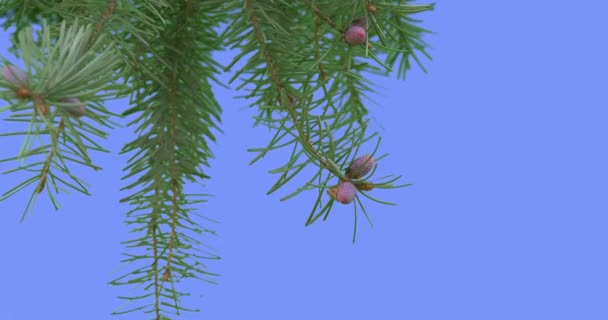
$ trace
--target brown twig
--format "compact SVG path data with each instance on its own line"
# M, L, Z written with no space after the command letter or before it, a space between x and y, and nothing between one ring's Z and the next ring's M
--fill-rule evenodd
M59 137L64 127L64 121L62 117L58 129L54 137L51 137L55 142L52 147L50 152L46 159L41 172L40 180L38 184L36 189L38 194L43 191L46 184L47 178L50 171L50 166L53 158L56 152L56 148L57 147L53 146L59 143Z
M316 14L320 19L324 21L330 26L341 33L344 33L345 29L340 28L328 17L324 15L321 11L318 6L313 6L310 0L304 0L311 9L313 9Z
M315 16L315 35L314 39L315 47L315 58L318 62L318 65L320 74L320 78L322 82L326 82L328 79L328 77L323 68L322 62L320 60L321 55L320 54L320 46L319 42L320 30L320 20L319 16Z
M171 172L172 194L172 209L169 248L169 252L167 258L167 263L165 271L163 275L163 280L169 280L171 273L171 265L176 239L176 229L177 213L179 208L178 201L178 195L180 192L180 188L178 179L177 160L174 152L171 161ZM169 132L170 138L174 147L177 143L176 133L177 125L177 112L176 108L177 104L177 82L175 72L169 71L168 75L170 86L170 90L169 94L170 100L170 106L172 110L171 125Z
M160 310L159 303L160 291L158 275L158 243L157 234L158 226L157 222L158 216L158 209L154 208L152 215L152 220L150 223L150 232L152 233L153 243L153 249L154 261L152 266L154 275L155 304L154 302L155 309L156 320L161 320ZM159 194L159 189L158 184L155 188L155 204L158 205L157 198Z
M191 17L193 14L193 2L192 0L188 0L187 3L186 15L189 17Z
M108 6L102 16L100 20L97 22L96 27L95 35L97 36L99 35L109 19L114 12L117 6L116 1L117 0L110 0Z

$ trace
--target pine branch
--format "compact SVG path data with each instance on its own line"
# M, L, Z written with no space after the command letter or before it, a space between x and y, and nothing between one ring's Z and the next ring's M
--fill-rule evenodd
M26 1L7 0L0 4L0 16L7 18L5 26L16 26L18 31L12 39L17 56L22 55L27 70L16 74L6 59L0 83L0 97L12 103L1 111L13 112L8 120L29 123L29 129L0 135L25 135L25 141L19 155L1 161L41 158L5 172L27 171L35 173L1 196L0 201L37 182L25 212L42 191L46 190L54 206L58 207L53 195L64 186L88 194L84 182L70 173L67 163L75 163L99 170L92 162L89 150L108 152L92 136L105 137L102 126L111 128L109 117L115 115L104 108L102 103L110 98L131 94L131 107L122 115L138 115L130 123L138 137L125 145L121 153L134 152L126 166L124 179L135 179L123 188L134 191L122 199L133 207L126 215L125 222L137 236L122 243L131 251L122 262L130 264L131 271L109 282L113 285L138 285L145 293L119 298L137 306L116 310L114 314L141 311L154 314L156 320L168 319L167 312L180 315L182 311L198 311L183 308L181 298L189 294L178 290L177 283L184 279L194 278L212 283L217 275L209 271L204 261L220 259L214 253L197 248L205 245L195 237L215 232L209 228L200 226L192 217L199 216L190 206L204 202L209 195L184 193L185 182L211 178L204 173L213 155L208 141L216 141L212 129L220 132L221 110L210 87L220 67L210 54L226 45L241 50L226 70L248 55L248 60L235 74L230 83L239 78L238 90L248 90L244 95L259 111L254 124L263 124L276 132L266 147L248 149L257 153L251 165L274 150L285 149L290 155L283 165L269 172L280 176L266 194L273 193L304 173L311 173L301 186L279 199L287 200L305 191L316 190L316 199L306 222L307 227L319 219L326 220L335 202L354 205L353 243L356 238L359 212L373 225L361 197L388 205L395 204L370 195L372 190L400 188L410 184L395 184L402 177L390 175L372 180L384 155L378 156L381 139L377 133L367 134L368 110L365 104L375 85L364 76L368 73L390 74L399 59L398 76L404 78L412 59L424 69L417 55L421 53L429 58L422 36L429 31L419 27L411 15L433 10L434 5L414 5L407 0L385 2L316 0L312 1L217 0L193 1L140 0ZM28 26L41 23L44 28L35 42ZM34 147L31 140L41 134L51 141ZM358 27L358 41L346 34L354 26ZM360 153L373 139L373 152ZM228 20L230 24L221 34L216 30ZM120 76L124 84L113 84Z
M275 88L280 96L280 104L288 106L287 110L299 134L298 139L308 154L315 158L323 167L339 177L343 177L343 175L336 164L330 159L323 157L315 148L308 139L307 135L298 117L293 105L288 102L284 89L285 87L279 76L279 72L273 62L272 54L270 52L269 48L265 45L264 36L255 13L253 5L253 0L246 0L246 5L255 33L257 39L261 48Z
M359 192L369 191L378 185L393 189L392 183L380 184L367 180L352 180L343 173L355 158L361 145L375 137L376 133L366 136L368 110L364 104L368 92L373 92L373 84L363 74L370 72L391 71L392 60L383 63L378 57L383 51L398 52L405 64L413 50L403 53L403 49L372 45L376 38L371 32L379 28L377 24L393 16L403 20L410 14L432 9L432 6L414 6L406 4L373 3L369 1L312 1L268 3L264 1L247 0L242 13L222 35L230 46L243 49L225 69L229 69L245 56L251 55L244 66L236 72L230 83L239 78L243 82L236 89L250 87L244 98L253 98L251 105L259 107L260 115L256 117L256 125L261 122L277 132L266 147L248 149L259 154L249 164L254 163L273 150L292 147L288 160L281 166L269 172L281 175L266 194L271 194L292 180L313 162L318 168L302 186L280 199L285 200L293 197L304 191L318 189L317 199L305 225L309 225L319 218L327 219L339 186L353 183ZM366 28L365 42L360 45L349 42L344 33L355 24ZM391 35L390 44L396 44L399 32L389 24L384 30ZM418 30L407 30L406 47L419 37ZM321 198L324 188L328 190L330 200L325 206ZM240 9L237 1L230 1L228 7L234 10ZM339 183L332 186L329 182L335 176ZM369 196L371 200L383 203L389 203ZM323 177L322 170L330 172ZM377 150L380 140L378 136Z
M168 310L179 314L185 310L179 298L185 294L177 290L175 284L184 278L195 278L214 283L210 278L216 275L208 271L201 259L219 259L216 255L209 253L197 255L195 245L202 244L188 235L188 231L200 234L214 232L200 226L190 218L188 205L205 201L183 192L184 180L208 179L201 165L208 166L208 158L213 157L206 141L215 139L209 129L218 128L221 110L212 95L210 82L217 67L211 56L212 51L218 49L220 43L213 29L223 20L217 2L184 2L171 7L163 7L159 12L165 26L164 30L157 35L150 35L136 45L135 68L132 69L133 105L125 114L140 114L134 122L141 125L135 130L141 134L124 147L121 153L136 151L125 170L130 171L123 179L139 175L137 180L122 189L140 189L122 200L138 206L137 210L127 213L127 223L141 226L133 230L146 233L124 244L133 243L135 248L150 248L153 256L142 254L134 255L126 261L130 263L150 261L147 267L138 268L111 282L115 285L138 283L147 285L144 290L152 289L154 294L127 298L130 302L144 303L141 309L155 314L157 319L161 319ZM116 310L115 314L139 310L138 307L124 311ZM145 304L145 300L153 297L151 304ZM191 52L199 52L198 56L193 58Z
M66 161L88 166L96 170L101 169L93 164L86 150L107 151L82 134L72 123L76 119L83 130L100 137L105 137L105 132L91 127L79 118L85 115L86 106L91 107L103 99L103 95L97 95L98 91L105 90L111 95L114 89L109 83L113 77L111 73L116 64L115 51L111 45L99 51L100 39L92 41L92 25L81 26L76 22L68 28L65 22L62 23L56 39L52 39L49 26L43 20L43 28L38 34L38 44L34 41L31 28L25 28L18 35L19 40L17 47L23 55L27 71L22 71L12 65L5 59L3 70L10 70L19 73L19 81L9 78L0 80L0 86L13 93L12 104L0 111L9 110L13 111L10 117L13 121L22 121L29 118L30 130L14 134L25 135L25 141L18 155L1 161L22 160L46 153L45 160L41 162L37 177L38 183L22 216L21 222L30 210L33 202L49 181L55 188L55 193L60 192L57 182L85 194L89 194L81 180L70 173ZM88 116L99 125L110 127L107 122L109 112L101 106L94 108L99 114L88 112ZM32 149L31 136L48 135L51 143ZM28 179L23 183L6 192L0 199L2 201L36 180ZM23 170L34 171L33 166L21 167L8 171L12 173ZM48 194L57 210L58 206L52 192L47 188ZM72 180L71 182L56 175L55 171L61 173ZM87 43L91 44L89 49L84 48ZM55 118L59 118L57 128ZM92 144L86 145L82 139ZM18 114L19 110L27 113ZM26 102L30 101L33 108Z

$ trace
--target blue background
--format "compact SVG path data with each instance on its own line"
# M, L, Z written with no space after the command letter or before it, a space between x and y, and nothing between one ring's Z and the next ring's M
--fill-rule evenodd
M207 192L216 195L199 212L222 222L214 227L221 236L205 241L215 247L223 259L208 266L221 274L218 285L190 281L182 288L195 294L185 305L202 308L201 313L186 313L181 319L351 319L476 320L499 319L608 319L608 261L606 255L608 212L607 89L606 1L439 1L434 12L423 14L424 26L438 33L424 38L432 44L433 62L426 61L427 75L415 67L405 81L374 77L380 94L372 97L381 106L369 105L384 139L379 153L391 153L381 163L379 174L399 173L415 186L402 189L373 191L372 195L400 204L388 207L364 200L376 226L372 228L361 218L357 243L351 244L353 217L351 206L336 207L327 221L303 227L315 197L311 191L283 203L277 199L293 189L293 184L268 197L264 195L276 178L266 172L286 160L286 153L275 153L250 168L247 164L254 155L244 150L265 145L272 135L265 128L251 128L253 109L241 110L246 101L233 98L237 93L217 87L216 93L224 108L223 131L218 138L206 188L190 188L190 192ZM112 288L106 282L120 274L121 242L132 238L122 220L129 207L117 202L128 193L117 191L127 183L119 180L128 155L117 156L119 149L134 136L132 127L113 130L105 145L113 154L95 154L95 163L105 168L100 173L74 166L74 172L91 184L92 198L77 193L59 195L62 208L56 213L45 196L38 201L34 214L18 224L31 189L0 204L0 319L110 319L109 313L121 304L116 295L142 292L135 288ZM1 158L17 154L22 138L1 138ZM14 185L15 174L0 176L1 193ZM123 100L106 104L108 108L120 113L128 107ZM0 122L0 133L16 129L14 123ZM0 33L2 48L8 46L8 30ZM138 313L117 319L147 319ZM16 165L2 163L2 172ZM13 59L3 48L0 54ZM217 59L228 61L225 53Z

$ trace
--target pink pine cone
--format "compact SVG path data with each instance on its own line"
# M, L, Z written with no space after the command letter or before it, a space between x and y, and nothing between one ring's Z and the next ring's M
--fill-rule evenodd
M336 194L336 200L341 203L343 204L347 204L353 201L355 197L356 193L356 188L354 184L349 181L343 181L338 187Z
M361 17L352 21L351 25L356 26L363 27L361 28L367 29L368 27L368 19L365 17Z
M348 29L345 34L345 38L346 42L352 45L356 45L364 43L366 38L366 31L363 27L356 25L351 25Z
M347 175L354 179L358 179L368 174L374 166L375 162L371 155L365 154L354 160L350 166L347 171Z
M10 83L17 86L25 86L27 81L27 76L25 72L19 68L13 65L5 65L2 70L2 74L5 79Z
M79 104L76 106L66 107L66 110L68 113L76 118L80 118L82 116L86 113L86 109L85 107L78 98L64 98L59 101L65 103Z

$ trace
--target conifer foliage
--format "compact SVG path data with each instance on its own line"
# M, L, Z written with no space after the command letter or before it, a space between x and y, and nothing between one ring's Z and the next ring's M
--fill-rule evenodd
M368 112L364 99L374 88L365 73L392 74L403 79L413 60L420 65L419 54L428 57L422 37L426 32L412 16L434 8L433 4L414 4L409 1L217 0L100 0L28 1L6 0L0 4L3 26L16 28L11 36L13 59L1 58L0 97L9 104L0 110L11 121L24 122L23 132L0 132L0 136L24 135L24 144L16 157L0 158L0 162L35 160L28 164L21 164L6 173L29 172L33 174L0 195L0 201L29 188L31 197L20 220L32 210L35 199L46 194L58 209L55 195L66 188L89 195L84 181L70 172L70 166L83 165L99 171L91 151L107 152L95 138L104 138L118 119L129 119L136 135L121 151L132 156L125 165L125 202L133 208L124 214L134 236L124 242L129 270L109 284L134 286L141 292L121 299L126 302L113 313L144 312L156 319L177 319L182 312L199 310L184 306L179 299L189 293L180 291L179 282L192 278L215 283L216 274L206 264L220 257L204 247L203 235L213 235L213 221L201 215L207 195L185 191L185 183L211 179L205 172L213 155L210 144L221 131L222 102L216 101L212 88L218 74L228 71L235 73L230 82L258 112L254 124L269 127L274 135L266 146L248 149L255 154L252 164L281 148L291 152L284 164L270 172L278 177L267 193L273 193L293 181L301 184L280 199L284 201L310 189L316 195L305 225L327 219L334 204L354 207L353 243L356 238L359 211L373 225L360 197L390 205L369 193L410 185L395 183L401 176L373 177L385 155L379 156L380 135L367 132ZM105 109L105 101L129 96L130 107L120 115ZM227 48L237 50L233 62L220 66L211 56Z

